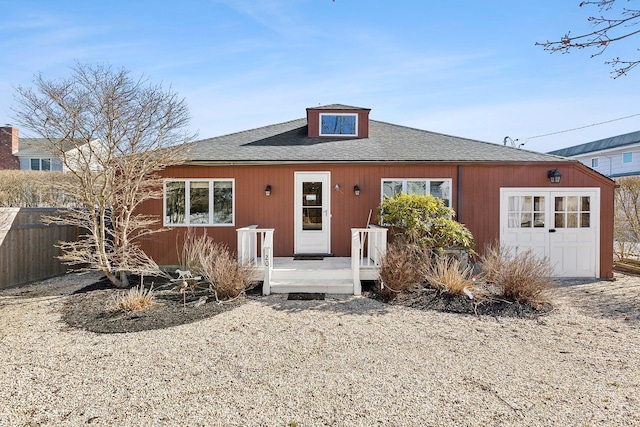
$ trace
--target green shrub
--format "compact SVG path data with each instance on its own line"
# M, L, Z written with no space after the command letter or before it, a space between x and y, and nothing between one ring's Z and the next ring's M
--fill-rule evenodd
M443 199L430 196L400 193L394 197L385 197L378 210L378 214L382 224L390 226L395 230L396 234L404 235L409 241L431 249L438 250L450 247L460 247L471 253L474 246L474 240L470 231L463 225L454 220L455 212L452 208L445 206Z

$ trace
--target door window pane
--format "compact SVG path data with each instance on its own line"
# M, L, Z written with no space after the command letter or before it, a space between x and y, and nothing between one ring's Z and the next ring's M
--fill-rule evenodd
M303 222L302 226L303 230L323 230L322 215L323 208L322 207L322 191L323 189L322 182L303 182L302 186L303 186L302 214Z
M509 196L508 203L508 228L545 228L545 200L544 196Z
M190 224L205 224L209 223L209 182L193 181L190 184Z
M590 228L590 196L556 196L554 204L555 208L554 219L556 228Z
M554 217L555 227L556 228L563 228L565 227L565 223L564 218L565 220L564 213L555 213Z
M588 196L584 196L586 197L581 197L581 208L580 210L584 212L589 212L590 210L590 197Z

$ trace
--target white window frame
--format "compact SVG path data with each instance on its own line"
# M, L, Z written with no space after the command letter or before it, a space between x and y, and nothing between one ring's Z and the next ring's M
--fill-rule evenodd
M633 152L624 152L622 155L622 163L624 164L628 163L632 163L633 161ZM629 160L625 160L625 158L628 154L629 158Z
M319 113L319 136L330 136L351 137L358 137L358 113ZM355 117L355 134L328 134L322 132L322 120L323 116L344 116Z
M381 201L383 201L385 196L384 193L384 181L402 181L402 192L406 193L408 181L420 182L421 181L425 183L426 194L430 194L430 190L431 182L443 182L441 181L448 182L449 186L449 192L448 197L443 200L449 200L449 207L451 207L452 201L452 178L382 178L380 190L381 190Z
M235 226L236 200L235 178L166 178L163 183L163 225L166 227L231 227ZM209 186L209 223L190 223L190 194L191 182L208 182ZM167 222L167 184L173 182L185 182L185 223L173 223ZM214 223L214 182L231 182L232 200L232 219L231 223Z
M599 157L595 157L591 159L591 167L594 168L594 169L599 167Z
M51 171L53 166L53 159L51 158L37 158L33 157L35 158L29 158L29 170L46 171ZM49 169L47 170L43 170L42 167L42 161L44 160L48 160L49 162ZM37 160L39 169L32 169L32 162L33 160Z

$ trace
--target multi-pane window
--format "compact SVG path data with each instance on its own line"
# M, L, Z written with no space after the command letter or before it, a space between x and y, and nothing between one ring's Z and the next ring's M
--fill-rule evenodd
M591 167L593 168L597 168L599 165L599 158L596 157L591 159Z
M393 197L400 193L424 195L431 195L444 200L446 206L450 206L451 194L451 179L421 179L409 178L405 179L397 178L391 179L382 179L382 198L387 197Z
M508 228L541 228L545 227L545 196L509 196L508 203Z
M234 179L191 179L189 180L165 180L164 197L164 225L234 225Z
M554 198L554 228L588 228L591 226L590 203L591 201L589 196L558 196Z
M631 163L633 159L633 157L632 152L624 152L623 155L622 162L625 163Z
M320 114L320 130L319 134L322 136L357 136L357 114Z
M30 161L30 169L32 170L36 170L47 171L51 170L51 159L47 158L31 158Z

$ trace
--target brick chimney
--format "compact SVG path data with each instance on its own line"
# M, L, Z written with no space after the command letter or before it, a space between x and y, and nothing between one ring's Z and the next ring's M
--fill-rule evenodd
M13 154L18 151L19 140L18 133L18 128L12 127L11 125L0 127L0 169L20 169L19 158Z

